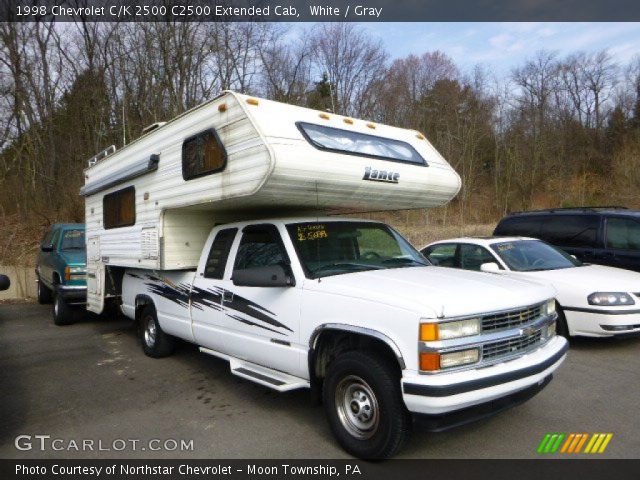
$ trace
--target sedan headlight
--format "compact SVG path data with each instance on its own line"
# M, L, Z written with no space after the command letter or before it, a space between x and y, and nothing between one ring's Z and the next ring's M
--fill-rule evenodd
M556 313L556 301L555 299L552 299L548 300L545 306L546 314L549 315Z
M476 335L480 334L480 318L478 318L438 323L424 323L420 325L420 341L426 341L445 340L450 339Z
M588 302L590 305L603 306L610 306L633 305L636 303L631 296L627 293L623 292L596 292L588 295Z

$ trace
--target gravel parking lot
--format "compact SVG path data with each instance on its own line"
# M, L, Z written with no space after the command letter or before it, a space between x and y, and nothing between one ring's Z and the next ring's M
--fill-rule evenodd
M144 356L137 341L132 322L94 317L68 327L54 327L48 307L30 304L0 305L0 458L179 458L343 458L347 456L336 444L326 423L322 407L312 405L305 390L280 394L230 375L228 363L198 352L197 347L183 343L172 357L156 360ZM610 432L614 435L605 453L597 458L640 458L640 422L637 411L640 388L637 375L640 370L640 338L620 340L573 340L569 357L546 390L527 403L488 420L437 435L416 431L399 458L537 458L536 448L546 432ZM18 435L50 435L60 449L42 451L35 440L31 450L17 450L15 440ZM152 451L147 446L159 448L166 439L178 440L178 451ZM79 444L84 440L94 440L94 451L75 451L71 439ZM179 440L191 441L192 449L180 452ZM126 449L121 450L117 439L127 440ZM581 458L595 458L582 453Z

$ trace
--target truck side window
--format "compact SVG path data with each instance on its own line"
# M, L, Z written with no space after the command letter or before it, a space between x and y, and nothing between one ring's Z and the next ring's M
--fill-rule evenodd
M522 236L539 237L541 226L543 222L543 218L539 216L524 216L520 217L509 217L500 222L494 234L500 236Z
M283 248L279 234L274 227L259 227L244 231L237 253L234 269L242 269L258 267L288 264L288 258Z
M607 235L606 244L608 248L627 250L640 250L640 223L633 220L613 217L607 219Z
M212 244L206 263L204 271L204 278L221 279L223 278L226 265L232 244L238 229L236 228L232 228L228 229L220 230L217 234Z
M132 186L108 194L103 197L103 223L105 229L108 229L135 225L136 219L135 188Z
M225 169L227 157L226 151L223 145L214 129L209 129L185 140L182 145L182 175L184 180L188 180L215 173Z

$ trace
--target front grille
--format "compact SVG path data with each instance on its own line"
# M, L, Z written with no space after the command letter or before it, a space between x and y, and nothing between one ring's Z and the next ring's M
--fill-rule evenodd
M481 317L482 323L482 332L488 332L502 330L516 327L530 322L543 314L543 305L538 305L530 307L488 315Z
M530 335L504 340L494 342L483 345L482 351L483 361L499 358L505 356L509 356L528 349L539 343L542 337L542 328Z

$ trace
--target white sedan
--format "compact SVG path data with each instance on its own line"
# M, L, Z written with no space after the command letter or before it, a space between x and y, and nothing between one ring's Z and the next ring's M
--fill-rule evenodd
M440 266L479 271L533 280L550 284L556 289L559 315L557 327L558 333L565 336L577 335L595 337L603 337L640 332L640 273L611 267L584 264L565 252L540 240L522 237L495 237L491 238L459 238L434 242L420 250L433 264Z

